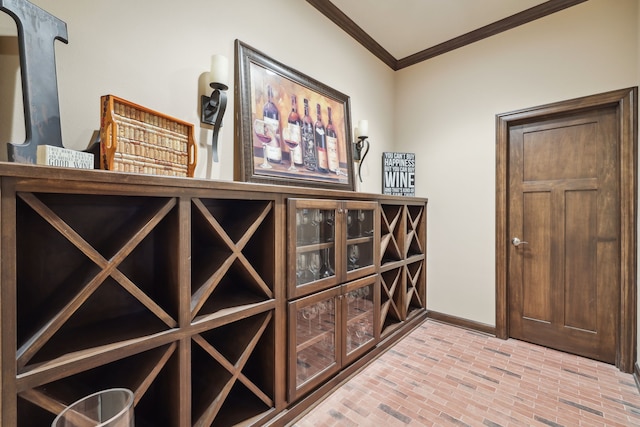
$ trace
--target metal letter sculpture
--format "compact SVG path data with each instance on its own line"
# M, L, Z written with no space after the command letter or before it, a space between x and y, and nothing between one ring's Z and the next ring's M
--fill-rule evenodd
M0 9L10 15L17 23L21 70L26 134L26 141L22 144L8 143L8 157L10 161L25 163L36 163L37 145L49 145L63 147L62 141L56 72L54 43L56 39L67 44L67 26L64 22L26 0L0 0Z

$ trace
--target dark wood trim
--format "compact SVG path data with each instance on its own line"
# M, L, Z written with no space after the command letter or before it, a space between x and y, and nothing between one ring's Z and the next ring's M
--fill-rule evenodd
M640 393L640 367L637 362L636 364L635 362L634 367L633 375L635 382L637 388Z
M397 59L393 56L352 20L332 3L328 0L308 0L306 1L351 36L358 42L392 69L397 70Z
M620 175L621 219L620 223L621 231L621 310L618 360L616 364L623 372L632 372L636 360L637 338L637 210L638 165L637 124L638 114L638 87L629 90L619 99L620 135L621 140L620 153Z
M495 336L496 334L496 328L493 326L479 322L474 321L443 313L434 311L428 311L427 315L429 319L452 325L458 327L475 331Z
M460 36L398 60L394 57L329 0L308 0L306 1L351 36L374 55L391 68L396 71L459 48L514 28L584 2L588 0L551 0Z
M508 153L509 147L508 134L510 126L540 119L550 115L611 106L616 106L618 112L620 135L620 222L621 232L620 255L620 313L616 365L621 371L631 373L634 368L636 354L637 302L636 254L637 250L637 165L638 151L637 142L638 88L634 87L521 110L498 115L496 119L496 336L506 339L509 335L507 281L508 251Z
M582 3L587 0L551 0L546 2L470 32L399 60L397 62L396 70L399 70L473 43L533 21L578 4Z
M186 187L195 192L202 191L205 197L211 197L210 193L212 189L221 191L219 197L229 198L229 194L236 192L256 192L257 196L272 193L280 194L290 197L310 197L326 199L375 200L392 203L393 202L406 203L406 197L398 196L356 192L341 190L312 188L217 180L198 178L172 177L153 175L121 173L103 170L92 170L54 167L37 165L6 162L0 162L0 177L14 177L18 179L21 191L37 191L41 184L38 179L44 178L48 180L50 185L57 186L62 190L66 190L81 194L94 192L93 185L97 183L112 187L108 190L116 194L127 193L122 189L122 185L138 185L150 188L167 188L167 193L172 189ZM410 201L419 203L428 202L426 198L412 197ZM238 198L245 197L238 193Z

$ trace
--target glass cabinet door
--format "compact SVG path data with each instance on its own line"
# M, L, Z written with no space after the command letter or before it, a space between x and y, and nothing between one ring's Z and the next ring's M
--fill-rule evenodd
M288 277L290 297L297 297L307 295L333 286L338 283L338 277L336 262L337 257L336 248L338 212L338 203L334 201L328 201L289 199L289 233L288 254L289 258Z
M376 326L379 318L379 282L375 275L343 285L342 307L343 313L343 358L348 363L373 346L379 338L379 330Z
M289 298L302 297L336 285L370 275L375 273L378 260L379 235L377 210L378 206L376 202L296 199L288 199L288 254L289 260L287 268L289 291Z
M299 397L336 372L340 368L339 353L340 333L339 328L341 312L338 305L340 301L340 288L336 287L289 303L289 394L291 400Z
M377 204L369 202L347 202L346 217L346 250L345 252L346 280L350 280L374 273L377 260L376 255L376 244L378 233L377 220L378 222L377 209Z

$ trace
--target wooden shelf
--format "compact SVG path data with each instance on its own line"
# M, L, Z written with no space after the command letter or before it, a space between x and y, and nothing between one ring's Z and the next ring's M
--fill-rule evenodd
M379 342L380 332L401 334L406 318L424 312L426 287L426 209L423 200L337 191L138 175L100 171L84 171L0 163L0 226L0 326L2 330L0 349L2 406L0 425L8 427L47 426L65 406L93 392L113 387L127 387L135 393L135 426L194 426L267 425L296 403L288 394L287 331L290 255L328 250L335 263L336 280L318 281L293 299L328 289L336 306L322 334L312 334L290 348L317 353L332 352L334 361L307 378L299 395L306 395L340 369L347 369ZM291 248L287 230L287 202L293 199L308 199L310 208L344 209L342 218L322 231L324 241ZM370 311L346 311L348 293L364 286L373 288L374 325L389 325L374 329L374 336L354 336L358 344L348 353L345 345L351 326L370 320ZM360 231L348 239L346 212L371 211L358 230L374 230L373 236ZM363 268L348 270L347 251L358 244ZM310 373L314 370L312 357L306 361ZM330 230L340 231L329 240Z
M15 338L15 380L3 376L3 397L2 426L48 425L65 406L87 394L110 387L126 387L134 390L136 426L228 425L249 419L257 421L267 418L284 399L283 385L277 385L278 355L276 340L284 341L284 331L276 329L276 316L277 272L284 268L275 262L282 245L277 233L276 202L282 196L229 193L226 199L216 190L207 191L129 185L125 182L115 188L96 179L89 192L45 178L21 181L3 177L3 226L16 232L2 239L2 252L14 254L3 261L3 271L15 271L15 282L3 275L3 295L13 288L15 306L2 302L16 316L15 330L8 333ZM12 398L5 393L6 384L12 384L16 393ZM2 352L12 354L9 345ZM1 322L8 325L6 313Z
M192 336L192 374L193 418L194 426L208 426L222 419L232 419L239 423L243 418L238 419L237 406L243 403L243 417L252 417L265 412L276 405L274 393L275 379L273 375L267 375L273 362L273 342L274 334L273 313L267 312ZM242 400L237 401L237 396L242 396Z
M380 206L380 215L381 239L380 252L381 264L380 268L381 286L381 319L379 327L383 336L396 333L396 326L404 322L415 313L426 310L426 204L422 201L415 203L393 203L383 202Z

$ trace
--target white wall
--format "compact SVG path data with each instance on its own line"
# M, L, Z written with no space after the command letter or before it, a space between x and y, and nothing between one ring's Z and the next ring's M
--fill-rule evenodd
M417 152L418 171L416 188L419 195L429 197L428 255L428 309L491 325L495 322L495 114L638 85L638 0L592 0L566 10L397 72L396 149Z
M306 2L297 0L269 0L268 4L254 0L217 1L195 0L178 3L161 0L113 0L106 2L67 0L32 0L35 4L68 24L69 45L56 42L56 49L63 141L68 148L85 149L93 131L99 128L99 99L101 95L112 94L195 124L200 148L196 176L226 180L233 180L233 155L234 97L231 89L219 143L221 162L213 165L207 155L206 142L211 140L211 130L199 128L199 99L206 89L198 86L201 75L209 70L211 54L221 53L230 59L229 75L233 76L234 40L239 39L275 59L351 97L353 124L364 117L370 121L371 137L375 144L363 168L363 191L380 193L381 189L380 159L382 151L389 150L393 141L393 116L394 73ZM22 128L18 128L5 116L0 118L0 127L12 127L10 136L6 130L0 134L0 143L24 141L23 117L18 121ZM0 36L16 28L8 15L0 13ZM3 105L16 105L21 115L21 106L14 104L13 98L2 98ZM12 92L5 81L0 93ZM3 145L0 149L0 159L7 159ZM7 51L0 53L3 62Z

